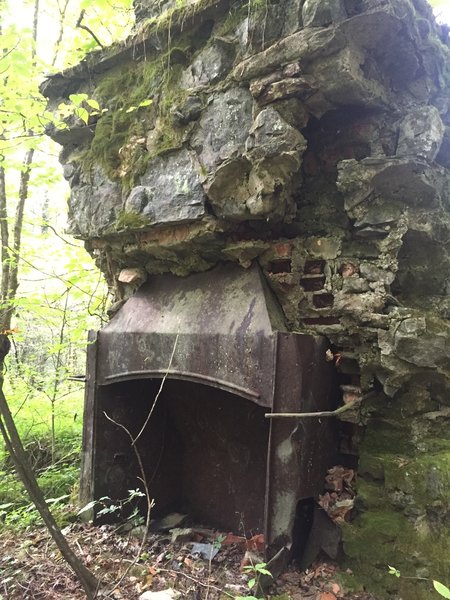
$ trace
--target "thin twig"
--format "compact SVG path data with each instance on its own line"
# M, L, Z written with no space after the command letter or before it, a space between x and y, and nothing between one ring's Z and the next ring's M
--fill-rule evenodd
M93 31L87 26L82 24L83 19L85 14L85 10L84 8L81 12L76 24L76 28L79 28L84 30L88 32L95 41L100 47L102 50L105 47L100 41Z
M303 418L326 417L334 417L339 415L350 410L362 402L359 399L342 406L333 411L306 412L304 413L266 413L264 418Z
M108 416L106 412L104 412L105 417L111 422L122 429L129 437L131 441L139 467L141 474L141 479L144 487L147 503L147 510L145 526L145 530L137 553L133 561L128 566L118 581L114 585L111 590L107 592L108 596L113 593L114 589L117 588L127 575L131 569L138 561L148 536L150 525L151 510L154 505L154 501L150 498L150 494L146 478L144 466L139 452L134 442L135 441L131 433L127 427Z
M66 244L77 248L82 248L82 245L73 243L69 241L57 232L57 231L51 224L44 220L43 219L41 227L43 225L48 228L52 230L54 234Z
M134 438L133 447L142 434L146 427L151 417L154 410L167 378L171 368L177 345L179 336L179 333L177 333L172 351L167 369L163 377L158 391L148 415L144 423L136 437Z
M205 583L202 581L193 577L193 576L187 574L181 571L177 571L169 569L164 568L156 567L158 571L170 573L176 575L181 575L186 578L203 587L214 589L226 595L231 598L235 596L220 588L209 583Z
M176 350L179 334L177 333L168 366L163 378L157 394L154 399L148 415L143 426L135 438L127 427L111 418L106 412L102 414L112 423L122 429L130 439L139 467L141 475L140 479L144 487L147 504L147 512L145 526L145 530L137 553L134 559L126 569L118 581L108 593L108 595L112 593L115 588L122 582L131 569L138 561L143 549L149 533L151 510L154 506L154 502L150 495L149 486L145 471L144 465L140 453L137 448L136 442L144 430L150 419L170 370Z

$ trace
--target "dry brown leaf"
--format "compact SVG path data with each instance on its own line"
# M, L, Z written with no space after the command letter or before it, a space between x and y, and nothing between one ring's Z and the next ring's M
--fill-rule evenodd
M339 595L341 593L341 589L340 585L334 582L331 587L332 587L332 590L335 595Z
M319 599L322 600L337 600L337 599L334 593L330 592L322 592L320 595Z
M249 551L262 552L266 551L265 550L265 542L263 534L255 535L255 536L246 541L246 546Z

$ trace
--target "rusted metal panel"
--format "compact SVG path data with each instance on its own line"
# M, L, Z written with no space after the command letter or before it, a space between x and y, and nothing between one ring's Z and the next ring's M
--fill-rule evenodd
M97 356L97 332L91 330L88 333L88 339L86 365L85 399L84 404L83 437L81 456L80 497L80 503L83 506L93 499L94 493L92 485L93 480L94 462L94 449L96 444L95 433L94 414L96 402L96 378Z
M336 448L336 427L333 419L314 418L310 419L272 419L271 424L268 458L266 509L266 534L269 554L273 554L284 545L290 545L298 501L307 498L316 498L323 487L324 478ZM314 412L335 409L337 394L336 372L333 365L326 361L327 342L325 338L308 335L277 333L276 379L273 412Z
M273 315L279 321L279 315L269 314L265 297L266 292L259 269L255 266L247 270L232 264L226 264L207 272L180 278L170 274L155 277L128 300L113 319L99 334L99 351L98 384L103 385L123 379L161 377L168 371L171 378L183 379L218 387L252 400L263 406L271 407L273 394L273 360L275 345L271 319Z
M271 300L257 265L246 271L235 265L223 265L211 271L183 278L167 275L155 277L132 297L98 336L89 351L83 477L90 480L83 485L85 500L107 496L117 499L126 497L128 490L136 487L142 477L127 430L134 439L152 410L152 416L137 443L151 495L156 501L154 516L173 510L189 512L194 518L222 529L251 533L265 531L269 555L291 543L297 506L302 499L315 497L320 490L335 444L334 424L332 419L264 419L264 412L295 412L333 409L336 396L335 367L326 361L327 342L322 338L284 332L279 307ZM168 374L159 397L160 379Z

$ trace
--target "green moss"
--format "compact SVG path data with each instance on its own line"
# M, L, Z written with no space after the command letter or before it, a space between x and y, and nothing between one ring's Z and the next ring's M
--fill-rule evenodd
M363 453L360 458L358 469L358 473L361 475L367 475L371 478L375 480L384 480L384 471L383 460L379 456L375 456L371 454Z
M382 454L395 452L401 454L407 454L414 451L413 444L411 438L411 433L405 421L399 421L377 418L372 418L365 434L364 442L364 446L370 449L371 454Z
M248 3L244 3L237 6L232 6L227 16L223 22L219 25L216 31L216 36L225 36L229 34L234 32L239 25L248 15Z
M145 39L155 34L161 34L165 31L183 27L188 20L194 19L197 15L210 8L217 5L217 0L198 0L190 4L185 0L180 0L176 6L168 9L156 17L146 20L141 24L139 32L137 36L138 39Z
M393 456L388 460L384 460L384 469L387 489L398 489L405 493L413 495L415 504L424 508L431 502L438 500L450 500L450 448L445 451L432 454L427 452L410 458L403 461L397 456Z
M430 583L428 579L437 579L445 582L450 580L450 567L448 559L450 548L450 536L444 531L440 534L431 533L417 528L401 513L388 508L366 512L359 516L354 523L346 525L343 529L344 549L347 556L351 558L350 564L354 575L347 577L346 585L347 589L365 588L380 598L385 598L394 593L399 593L409 600L427 600L430 596ZM388 564L401 571L402 578L392 577L388 572ZM420 577L425 577L428 581L420 581ZM413 581L404 578L412 578Z
M344 550L353 574L346 583L353 589L364 588L383 600L391 594L398 594L410 600L427 600L431 597L429 579L437 579L444 582L450 582L450 440L440 438L436 440L429 435L421 436L421 449L415 448L403 453L396 451L394 433L397 429L386 422L384 431L379 420L375 436L366 438L360 460L360 478L358 484L358 507L360 512L352 523L343 527ZM387 565L391 565L400 570L402 575L414 579L396 578L387 573ZM398 428L399 441L398 448L406 447L402 440L407 434ZM427 581L418 580L417 577L425 577ZM407 424L411 426L412 419Z
M123 211L119 214L115 226L116 231L131 230L142 229L151 225L150 219L139 213Z
M150 158L182 146L183 130L176 125L170 115L170 111L174 104L181 101L187 93L177 86L183 67L181 63L171 64L172 56L176 56L176 60L181 61L186 52L181 45L151 62L134 63L114 70L102 79L96 89L94 95L101 107L107 111L96 124L95 135L90 147L81 158L84 171L88 171L96 164L100 165L109 178L114 181L121 181L126 191L135 185L137 178L144 172ZM128 153L126 164L120 154L121 150L134 139L143 138L154 125L157 117L161 120L161 135L148 154L143 146L130 144L126 149ZM139 108L141 102L150 99L154 100L151 105Z

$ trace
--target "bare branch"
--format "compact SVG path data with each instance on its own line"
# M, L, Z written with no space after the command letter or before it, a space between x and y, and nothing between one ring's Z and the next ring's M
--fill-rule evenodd
M49 222L43 219L40 226L44 228L44 226L49 229L60 239L67 245L69 245L73 247L80 248L81 246L72 242L71 242L64 237L60 234L57 231Z
M133 444L134 447L139 438L142 434L146 427L152 415L158 400L163 388L171 367L175 353L176 348L178 343L179 333L177 333L172 351L167 369L163 377L158 391L148 415L141 429L134 439Z
M60 15L59 26L59 31L58 38L55 44L55 50L52 61L52 66L55 66L61 46L64 33L64 27L66 14L68 6L70 0L65 0L63 7L61 8L59 1L57 2Z
M354 401L344 405L333 411L306 412L304 413L266 413L264 418L306 418L329 417L334 417L344 413L352 409L361 403L360 399Z
M144 547L149 532L151 516L151 510L154 506L154 502L150 495L143 462L139 452L135 444L137 438L133 438L131 432L122 424L115 421L104 412L105 417L111 422L122 429L129 436L138 463L141 474L141 480L144 486L147 503L147 510L145 526L145 530L137 553L134 560L129 564L120 578L114 585L110 592L107 592L107 595L111 594L114 589L119 586L131 569L138 561Z
M88 32L98 45L99 45L101 49L104 49L104 45L100 42L98 38L91 29L87 26L82 24L83 19L85 14L84 8L81 12L76 24L76 27L84 30Z

